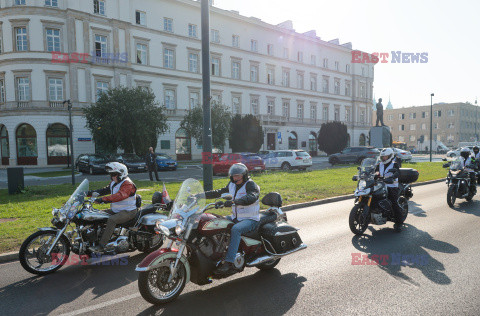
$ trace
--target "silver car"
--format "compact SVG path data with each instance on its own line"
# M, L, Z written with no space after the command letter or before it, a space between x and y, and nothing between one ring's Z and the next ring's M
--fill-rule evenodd
M413 159L412 155L410 151L403 150L398 148L393 148L394 152L395 152L395 156L403 161L409 161Z

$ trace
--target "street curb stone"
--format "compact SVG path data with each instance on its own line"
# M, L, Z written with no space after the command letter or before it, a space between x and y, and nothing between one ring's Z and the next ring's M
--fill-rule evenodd
M313 201L295 204L289 205L282 207L282 211L289 211L302 208L320 205L351 199L355 196L351 193L350 195L346 195L334 197ZM18 251L14 252L0 254L0 264L4 263L18 260ZM439 183L445 181L445 177L441 179L433 180L417 183L415 183L411 186L421 186L430 184Z

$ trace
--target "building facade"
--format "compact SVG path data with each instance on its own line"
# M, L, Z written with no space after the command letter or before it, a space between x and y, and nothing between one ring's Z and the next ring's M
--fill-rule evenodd
M73 127L73 142L75 157L82 153L92 153L97 150L82 113L82 108L95 102L101 93L112 87L148 87L154 92L160 105L165 107L170 131L158 137L157 152L165 152L179 159L200 159L202 149L193 142L180 127L180 122L189 109L202 103L200 2L184 0L0 0L0 134L2 165L46 165L67 163L68 111L63 101L69 99L72 103ZM265 134L263 149L303 149L317 154L316 137L322 123L335 120L344 122L348 127L351 146L365 144L372 116L371 104L374 73L373 64L351 63L352 44L340 44L338 40L322 41L314 32L296 33L290 20L275 26L256 18L241 16L238 12L223 10L212 6L210 14L211 68L211 100L226 104L234 114L254 114L261 120ZM226 144L225 152L231 151Z
M477 139L477 134L480 134L480 126L477 121L480 115L477 106L467 103L441 103L437 104L433 104L432 136L432 140L436 141L440 141L448 147L457 147L459 142L471 142ZM391 128L393 139L395 141L405 142L409 148L415 148L420 151L428 149L430 137L430 105L422 106L388 109L384 111L384 123Z

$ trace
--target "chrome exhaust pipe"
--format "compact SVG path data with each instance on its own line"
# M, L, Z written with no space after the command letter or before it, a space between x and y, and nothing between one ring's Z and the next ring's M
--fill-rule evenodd
M263 263L269 261L277 259L294 253L307 248L307 245L302 243L300 246L290 251L283 254L279 254L265 255L257 258L251 261L246 263L247 268L248 267L252 267Z

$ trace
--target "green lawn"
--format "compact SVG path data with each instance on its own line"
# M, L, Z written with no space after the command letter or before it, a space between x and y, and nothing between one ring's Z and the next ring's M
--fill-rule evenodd
M6 189L0 190L0 253L17 249L24 239L39 227L50 226L51 214L52 207L59 207L66 201L73 191L72 185L65 184L63 185L39 186L27 187L26 192L22 194L9 195ZM352 194L357 184L351 180L352 176L357 173L356 166L347 166L338 168L301 172L271 172L264 174L254 174L253 178L261 189L261 196L273 191L278 192L282 195L285 205L315 200L339 195ZM446 176L446 170L442 168L442 162L434 163L423 162L414 164L403 164L405 168L416 168L420 173L419 182L441 178ZM161 184L153 184L148 181L137 181L136 184L140 194L145 202L149 201L154 192L163 190ZM174 198L179 189L181 183L167 183L166 186L171 198ZM224 187L228 182L228 178L214 180L214 189ZM90 189L98 188L108 185L104 182L95 182L90 184ZM220 214L224 215L230 212L225 208ZM2 222L2 219L16 219L16 220Z
M54 171L50 172L46 172L34 173L24 174L27 176L46 177L52 177L67 176L71 176L71 171ZM75 172L75 174L80 174L77 172Z

